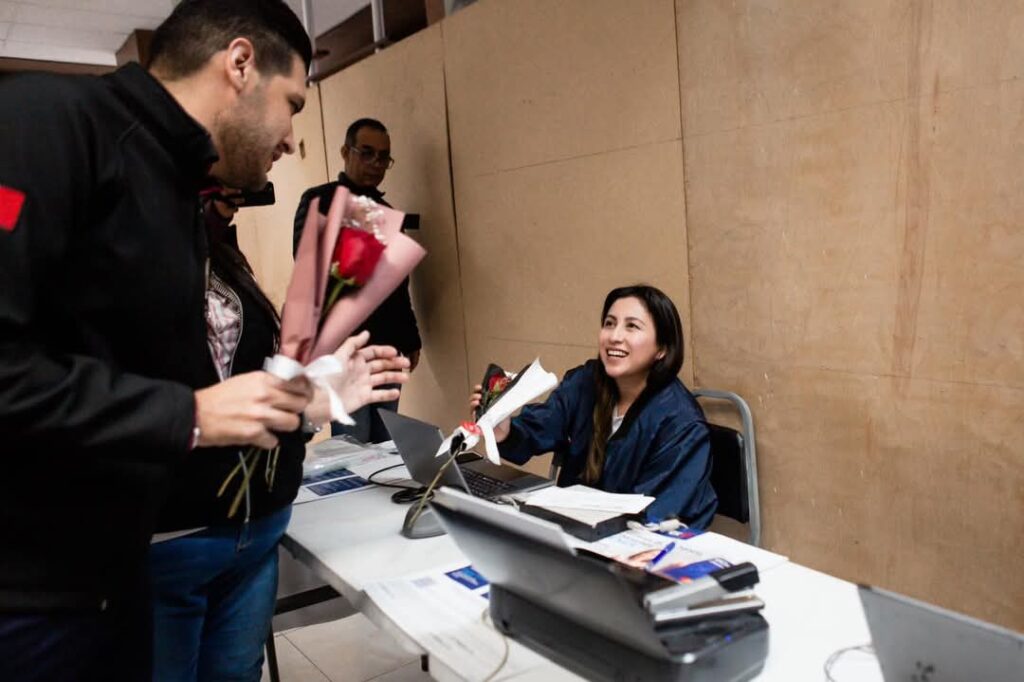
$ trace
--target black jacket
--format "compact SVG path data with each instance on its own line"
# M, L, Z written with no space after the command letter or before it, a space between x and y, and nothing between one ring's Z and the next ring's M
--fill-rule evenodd
M357 332L368 330L370 334L370 344L392 345L405 355L421 349L422 344L409 292L409 281L407 277L372 314ZM380 204L391 207L376 188L356 185L347 175L341 173L338 180L308 189L302 196L295 216L293 236L293 249L296 250L312 199L319 198L318 212L326 215L336 190L340 184L359 196L367 196Z
M101 609L131 596L144 577L144 561L158 506L166 495L169 470L187 454L195 412L193 389L214 383L215 373L205 342L204 302L206 245L197 192L216 154L207 134L141 66L129 65L105 77L16 76L0 81L0 182L9 196L24 194L24 202L14 221L0 232L0 610L19 611L58 608Z

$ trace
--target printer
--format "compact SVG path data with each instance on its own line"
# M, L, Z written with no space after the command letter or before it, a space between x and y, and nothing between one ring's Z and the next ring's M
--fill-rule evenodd
M490 616L498 630L586 679L616 681L727 682L753 679L761 672L768 652L768 624L757 610L764 604L749 595L731 595L757 582L757 569L749 564L730 567L685 585L575 547L560 526L449 488L442 488L431 502L438 519L478 571L490 581Z

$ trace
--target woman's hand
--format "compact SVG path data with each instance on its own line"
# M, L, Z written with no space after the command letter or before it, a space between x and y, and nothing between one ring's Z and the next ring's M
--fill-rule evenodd
M511 426L511 419L507 418L494 427L495 440L499 443L503 442L509 434ZM475 385L470 397L471 417L475 422L476 416L476 410L480 405L482 398L482 385Z
M339 396L346 411L351 413L368 404L398 400L400 393L398 387L379 388L386 385L404 384L408 379L407 369L410 365L408 358L401 357L396 349L390 346L365 346L369 338L369 333L365 331L358 335L348 338L334 354L345 368L344 374L329 380ZM316 425L329 420L329 403L326 393L318 387L306 412L306 417Z

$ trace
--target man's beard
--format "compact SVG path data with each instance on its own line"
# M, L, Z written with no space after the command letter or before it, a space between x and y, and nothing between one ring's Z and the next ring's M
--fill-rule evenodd
M267 184L266 165L271 145L267 142L262 120L265 107L257 92L239 100L232 111L226 112L219 118L219 137L221 158L217 170L218 179L227 186L240 189L255 191L262 189Z

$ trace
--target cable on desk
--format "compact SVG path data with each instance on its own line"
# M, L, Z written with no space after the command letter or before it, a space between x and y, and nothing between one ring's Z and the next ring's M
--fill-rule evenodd
M406 465L402 463L386 467L373 472L366 478L367 482L378 486L410 490L415 490L420 488L420 486L415 486L401 485L379 481L375 481L374 477L384 472L401 467Z
M482 682L491 682L501 671L507 663L509 655L509 647L508 638L494 626L489 617L489 608L485 608L481 615L481 620L484 625L488 625L501 637L504 648L502 657L497 666Z
M838 682L831 674L832 669L839 660L846 654L853 651L857 651L874 656L875 652L871 644L861 645L846 647L833 652L826 661L824 665L824 671L827 682Z

